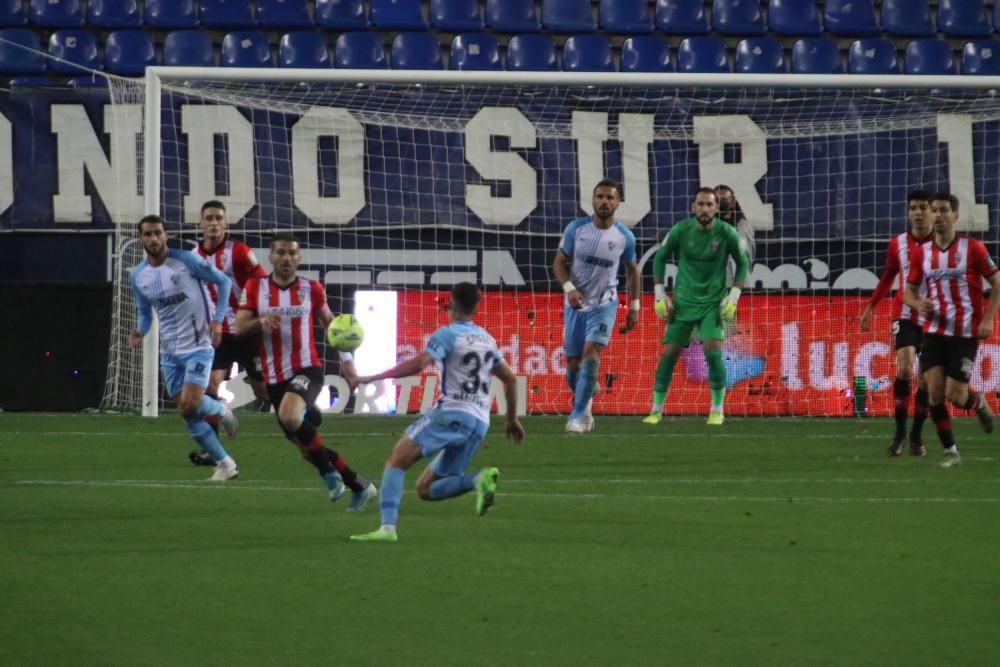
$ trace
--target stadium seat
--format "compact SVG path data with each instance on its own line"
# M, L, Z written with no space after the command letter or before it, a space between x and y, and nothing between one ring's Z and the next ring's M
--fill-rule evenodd
M678 47L677 60L677 72L712 73L726 73L730 72L725 46L721 39L713 36L692 36L681 41Z
M673 63L671 59L669 46L663 38L655 35L638 35L626 39L622 44L620 56L620 72L673 72Z
M83 9L81 0L31 0L29 16L33 24L47 28L69 28L80 27L84 25Z
M382 69L387 67L387 61L383 44L380 36L373 32L363 31L341 33L335 44L334 63L336 68L361 69Z
M370 8L370 18L374 27L383 30L428 30L428 24L423 16L420 0L372 0Z
M400 33L393 40L390 57L391 69L430 70L438 70L443 69L443 61L440 44L436 35L426 32Z
M848 52L848 72L852 74L899 74L900 68L898 55L895 47L892 42L882 38L863 38L852 43Z
M153 66L157 64L156 50L148 32L141 30L122 30L110 33L105 42L104 66L106 71L123 76L135 77L144 75L146 66Z
M766 31L762 8L758 0L714 0L712 8L712 22L714 30L722 34L737 35L763 35Z
M199 23L195 4L195 0L145 0L145 21L146 25L154 28L172 30L180 30L196 28Z
M872 0L826 0L824 4L824 22L827 30L834 35L852 37L877 37L882 33L876 22L875 12Z
M1000 41L981 40L967 43L963 49L962 58L962 74L971 75L985 75L996 76L1000 75Z
M744 39L737 44L734 61L734 72L741 73L787 73L787 68L781 43L774 39L763 37Z
M599 11L599 25L601 29L612 33L625 34L650 34L653 29L653 22L649 12L647 0L601 0Z
M615 67L610 43L605 37L597 35L572 35L564 43L562 55L562 71L601 72L615 71Z
M495 32L514 33L529 33L539 31L541 27L537 15L534 0L486 0L485 13L485 21L490 30Z
M542 23L543 27L555 33L572 34L577 34L594 32L596 28L593 18L590 0L542 0Z
M107 78L97 75L85 75L87 76L72 77L65 82L67 86L74 89L79 93L97 93L106 94L106 90L108 83Z
M313 28L313 23L308 10L306 0L256 0L256 19L262 30L305 30Z
M0 74L43 74L45 70L45 64L43 56L39 53L41 49L40 39L36 31L28 29L9 28L0 30L0 53Z
M83 76L84 72L73 64L94 70L100 70L102 66L99 58L97 41L93 33L86 30L76 29L67 29L53 32L50 38L48 51L49 55L57 59L47 59L46 64L49 71L59 74Z
M212 67L216 64L212 40L210 33L194 30L181 30L168 33L164 39L163 48L163 65L170 66Z
M256 23L249 0L200 0L200 21L202 26L214 29L243 30L252 30L256 28Z
M808 38L797 41L792 47L791 70L794 73L817 74L844 74L844 67L839 49L835 41L823 38Z
M280 40L277 63L279 67L300 68L312 68L323 69L332 67L332 61L323 34L311 31L302 31L285 34Z
M881 8L881 24L884 31L896 37L921 37L932 36L936 33L932 23L930 9L928 0L883 0Z
M270 44L264 34L256 31L237 31L225 35L222 42L220 52L220 65L224 67L273 67Z
M0 0L0 27L17 27L26 25L28 21L22 0Z
M960 37L973 38L990 36L992 31L988 21L986 11L983 0L939 0L937 12L938 30L948 37Z
M823 30L820 16L815 0L770 0L768 7L768 24L771 30L779 35L788 36L819 36Z
M315 26L325 29L339 31L362 30L368 28L368 20L363 0L315 0Z
M946 41L933 38L912 40L906 47L904 61L904 74L913 75L933 75L956 74L954 56L950 44Z
M448 32L475 32L483 30L484 24L480 9L479 0L431 0L429 6L429 13L430 25L435 29Z
M655 24L658 30L667 34L678 35L700 35L707 34L709 30L709 25L705 16L703 0L657 0L655 11Z
M109 29L138 28L142 27L142 15L137 0L90 0L88 8L88 22L91 26Z
M508 43L506 64L508 71L558 71L558 65L555 45L548 36L539 34L520 34L512 37Z
M454 37L451 44L449 63L449 69L456 70L503 70L497 39L491 34L472 34L461 34Z

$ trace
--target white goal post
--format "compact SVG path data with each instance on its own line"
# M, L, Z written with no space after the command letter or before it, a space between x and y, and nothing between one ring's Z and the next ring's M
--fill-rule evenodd
M881 272L886 240L905 228L904 193L916 188L951 189L963 201L961 225L996 248L1000 185L989 171L989 153L1000 141L1000 77L752 74L676 74L197 68L149 67L143 84L112 88L113 103L143 104L142 168L145 210L196 230L184 198L206 190L195 181L176 106L227 105L249 109L255 165L267 161L269 172L253 171L250 206L270 207L256 217L257 236L284 227L314 235L304 266L326 282L395 290L406 296L399 308L429 308L428 299L459 279L473 278L520 317L498 322L498 341L526 379L529 412L566 412L570 393L559 380L560 300L549 281L545 258L558 246L559 232L571 219L589 213L587 184L607 174L624 183L623 211L637 237L643 266L672 222L685 217L696 186L732 185L756 233L756 256L741 310L733 362L745 414L845 415L856 377L866 377L873 402L891 363L887 328L862 336L855 331L857 305ZM613 334L611 351L629 362L602 364L601 412L646 413L662 328L645 305L641 333ZM160 407L156 329L147 336L141 355L141 387L120 389L125 366L135 362L119 343L130 312L121 282L130 262L121 250L136 221L118 221L115 315L108 383L120 393L104 402L156 416ZM301 171L294 137L283 136L260 148L292 123L258 120L268 113L306 116L315 108L317 123L356 123L361 129L361 165L338 162L353 135L312 128L312 174ZM212 192L222 199L235 191L232 174L241 167L233 138L208 134L221 158ZM708 410L693 356L686 377L670 389L680 414ZM364 215L337 220L354 209L342 180L361 168ZM312 208L299 206L297 178L316 190ZM448 202L414 211L411 203L427 201L414 183ZM975 381L995 390L1000 374L989 366ZM416 342L400 335L398 355ZM312 211L332 211L330 219L317 222ZM358 257L342 266L348 248ZM807 332L810 311L817 331ZM171 203L160 198L171 187ZM397 126L383 136L380 126Z

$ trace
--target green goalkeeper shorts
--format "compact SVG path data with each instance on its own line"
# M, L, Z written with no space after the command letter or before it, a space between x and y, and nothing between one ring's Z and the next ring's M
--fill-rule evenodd
M670 344L685 348L689 343L694 327L698 327L700 341L713 340L724 340L724 328L719 307L714 307L704 312L700 319L685 317L685 312L680 312L676 309L671 310L668 316L667 325L662 341L665 344Z

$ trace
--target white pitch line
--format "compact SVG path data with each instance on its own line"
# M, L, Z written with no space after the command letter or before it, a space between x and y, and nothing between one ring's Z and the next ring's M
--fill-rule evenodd
M811 497L767 496L718 496L702 495L694 496L672 495L629 495L594 493L570 494L555 493L503 492L502 496L565 499L575 500L586 499L622 499L648 501L691 502L717 502L722 503L743 502L786 503L790 504L811 502L828 504L845 503L863 503L884 504L901 502L905 503L952 504L1000 504L1000 497L969 498L965 497ZM220 483L185 483L127 480L96 481L92 480L15 480L14 485L33 486L68 486L113 487L196 490L304 492L317 493L317 488L274 486L254 486L242 485L238 482L230 484Z

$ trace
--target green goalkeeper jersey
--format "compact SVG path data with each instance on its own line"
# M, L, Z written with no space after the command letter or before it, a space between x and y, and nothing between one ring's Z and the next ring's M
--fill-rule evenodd
M653 271L657 282L663 282L668 257L676 257L677 272L673 292L673 306L677 319L688 320L700 320L710 309L717 308L726 294L726 275L728 259L732 257L736 263L735 281L742 282L747 278L749 262L745 252L740 249L740 236L736 229L720 219L714 219L709 230L703 230L695 218L691 217L675 223L658 249L653 260Z

